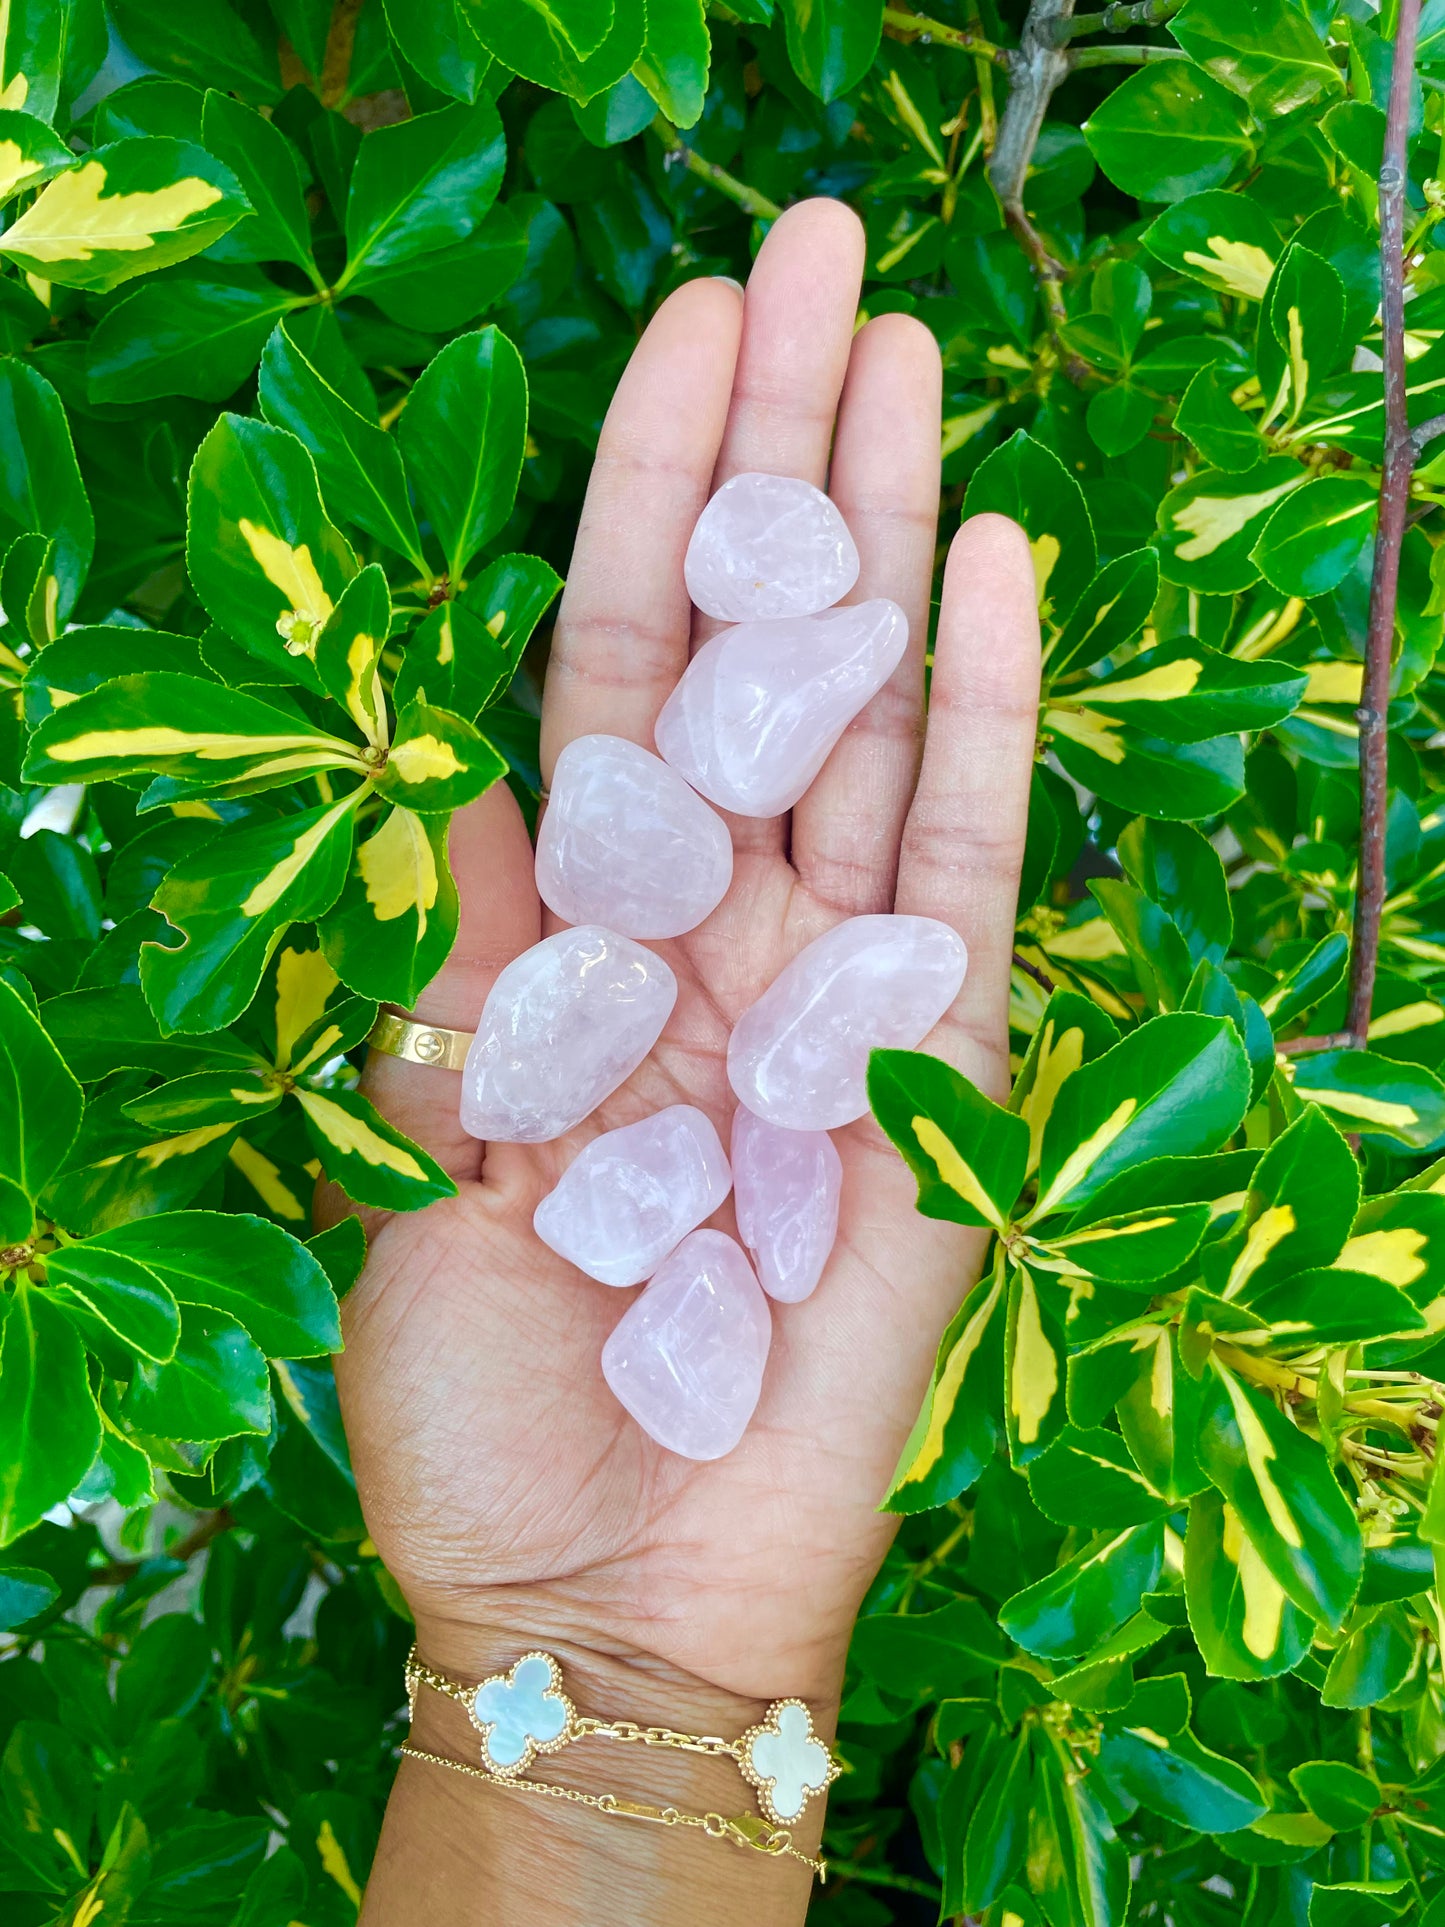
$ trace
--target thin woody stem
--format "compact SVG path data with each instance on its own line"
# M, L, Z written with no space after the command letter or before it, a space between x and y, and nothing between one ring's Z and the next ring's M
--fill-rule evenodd
M1385 862L1388 779L1388 703L1400 560L1416 451L1408 422L1404 344L1403 219L1410 97L1418 30L1419 0L1400 0L1379 188L1382 342L1386 423L1379 515L1375 544L1365 655L1365 675L1358 717L1361 800L1360 847L1352 945L1348 1025L1355 1048L1364 1048L1369 1027L1377 969L1381 918L1386 888Z
M892 37L917 39L969 52L980 58L1006 65L1009 59L1009 51L970 29L960 28L894 7L884 7L883 12L883 27Z
M1179 10L1184 0L1136 0L1136 4L1111 4L1098 13L1076 15L1068 20L1057 24L1054 31L1056 43L1061 45L1070 40L1097 32L1122 33L1135 26L1148 27L1163 24Z
M652 123L652 129L666 150L669 165L679 165L706 182L756 219L772 221L780 217L783 208L715 163L708 161L687 146L671 123L659 114Z

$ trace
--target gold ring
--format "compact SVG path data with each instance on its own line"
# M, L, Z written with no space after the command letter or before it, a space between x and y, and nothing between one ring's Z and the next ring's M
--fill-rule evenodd
M373 1049L406 1061L458 1071L463 1068L474 1033L413 1021L388 1012L379 1015L367 1041Z

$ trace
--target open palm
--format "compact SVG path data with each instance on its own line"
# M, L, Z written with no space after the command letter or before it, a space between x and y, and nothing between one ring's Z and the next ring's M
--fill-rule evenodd
M891 1530L876 1508L921 1399L940 1332L977 1269L978 1236L915 1215L912 1179L870 1118L833 1134L845 1165L838 1242L818 1289L804 1304L777 1306L761 1404L739 1447L718 1462L692 1463L658 1448L618 1405L600 1375L601 1347L633 1296L593 1283L542 1245L530 1228L535 1205L590 1137L679 1101L700 1106L726 1139L733 1108L725 1057L730 1027L801 947L846 916L894 909L946 919L969 943L971 968L959 1002L926 1044L996 1095L1005 1086L1008 962L1034 736L1038 659L1030 554L1013 524L983 516L959 533L947 566L924 747L924 667L938 506L940 371L932 336L908 316L885 315L854 332L864 244L856 219L839 203L807 202L782 217L763 245L745 297L724 281L689 282L666 302L636 348L604 428L553 647L542 729L543 772L573 737L605 731L651 746L653 721L695 646L718 626L692 622L681 570L695 516L718 483L746 469L797 475L831 488L863 559L854 598L889 595L907 611L913 641L895 676L852 726L790 819L732 820L736 875L723 905L687 937L655 946L678 976L679 1000L661 1041L639 1071L575 1132L544 1146L480 1146L457 1125L459 1075L373 1056L368 1092L456 1177L457 1198L374 1226L369 1266L345 1305L347 1346L337 1370L368 1527L423 1629L508 1625L545 1641L549 1627L570 1626L746 1698L832 1694L852 1619ZM454 821L451 849L463 906L457 950L418 1007L428 1021L471 1030L500 967L557 925L537 902L528 835L514 800L502 786Z

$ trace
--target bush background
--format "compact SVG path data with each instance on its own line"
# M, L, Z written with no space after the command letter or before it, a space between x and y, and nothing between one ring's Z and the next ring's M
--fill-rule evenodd
M401 1737L405 1608L364 1535L325 1357L363 1252L355 1220L306 1247L306 1199L321 1170L370 1203L421 1209L447 1182L352 1090L376 1000L411 1001L450 943L446 816L496 779L536 801L536 716L551 605L611 388L652 308L683 278L745 271L769 219L805 194L846 197L868 226L865 312L913 311L937 334L945 367L943 547L964 503L1018 514L1033 541L1049 655L1015 971L1016 1100L1008 1116L915 1058L878 1066L874 1106L920 1174L922 1209L1000 1228L995 1264L944 1341L935 1393L888 1502L907 1516L854 1642L819 1920L1074 1923L1445 1920L1445 1784L1434 1455L1445 1244L1433 1159L1445 1144L1438 529L1444 474L1421 433L1390 651L1386 896L1370 1037L1342 1037L1359 846L1358 718L1383 450L1378 184L1399 9L1353 0L1150 0L1096 14L941 0L930 19L862 0L555 0L550 21L527 0L12 0L0 18L0 681L0 1101L0 1626L0 1891L7 1921L329 1927L355 1918ZM1427 425L1443 391L1445 9L1427 0L1402 86L1410 421ZM921 1107L974 1172L988 1210L962 1202L908 1133ZM1111 1153L1058 1172L1123 1095L1138 1114ZM1310 1236L1258 1256L1282 1209Z

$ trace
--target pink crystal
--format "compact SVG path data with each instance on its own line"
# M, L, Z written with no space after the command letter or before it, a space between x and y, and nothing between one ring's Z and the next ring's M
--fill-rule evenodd
M684 560L685 581L693 603L707 614L733 622L803 615L833 606L851 589L859 573L858 552L840 513L825 494L799 478L747 472L731 479L714 494L697 521Z
M731 1137L731 1158L739 1236L751 1254L760 1283L773 1300L792 1303L807 1298L818 1283L836 1237L842 1170L839 1154L825 1131L789 1130L768 1122L739 1104L734 1116Z
M650 751L619 737L591 734L571 741L558 757L536 847L536 880L541 899L563 920L575 924L598 922L634 938L664 938L690 931L716 907L729 887L733 858L731 838L723 821L674 771Z
M542 1242L593 1278L610 1286L633 1286L646 1280L681 1241L719 1207L732 1187L729 1167L718 1133L703 1111L677 1104L633 1124L604 1133L585 1148L535 1210L534 1227Z
M919 1045L956 999L968 964L965 944L947 924L926 917L871 914L846 920L805 948L738 1020L728 1045L729 1082L740 1101L764 1120L794 1130L826 1130L849 1123L867 1112L866 1075L869 1052L878 1047L909 1049Z
M741 1249L733 1239L717 1231L700 1230L685 1239L619 1321L602 1351L602 1372L613 1393L647 1433L663 1447L693 1460L710 1460L723 1456L738 1443L757 1405L771 1337L771 1320L766 1300Z
M637 1068L658 1038L675 1003L677 988L673 973L661 959L628 938L596 925L560 931L526 951L503 969L488 996L464 1066L460 1116L465 1131L491 1141L537 1143L557 1138L581 1121Z
M720 807L751 817L770 817L790 809L810 786L844 729L888 679L904 654L908 636L907 618L895 603L881 598L815 615L746 624L721 632L698 651L658 717L654 738L664 759L697 790Z

